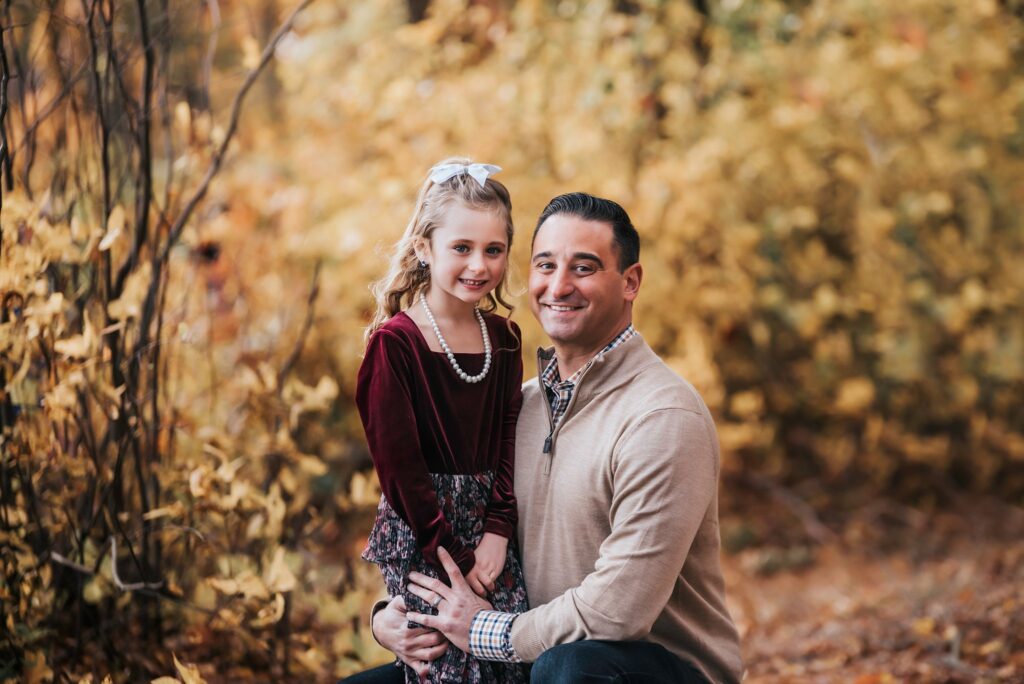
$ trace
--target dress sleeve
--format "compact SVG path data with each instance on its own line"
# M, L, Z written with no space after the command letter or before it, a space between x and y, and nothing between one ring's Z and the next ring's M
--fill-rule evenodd
M516 425L522 402L522 381L523 373L521 331L515 323L511 323L512 328L507 344L513 351L507 354L508 360L503 401L503 420L498 459L484 530L511 539L515 536L517 520L517 505L513 489Z
M413 530L419 547L427 561L442 569L436 550L442 546L448 551L463 572L469 572L475 564L474 552L457 539L439 507L436 493L422 451L413 403L413 389L411 383L414 371L414 356L401 338L386 330L379 330L371 337L358 375L356 399L370 452L378 477L383 495L394 510Z

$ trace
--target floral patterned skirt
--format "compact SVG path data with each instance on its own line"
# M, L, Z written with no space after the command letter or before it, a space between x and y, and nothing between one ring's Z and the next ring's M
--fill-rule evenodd
M382 496L374 525L362 558L378 564L390 596L402 595L409 610L426 614L436 614L436 610L406 589L409 571L415 571L436 578L440 576L439 569L426 561L417 545L414 533ZM441 510L457 538L470 548L475 548L483 536L486 511L492 489L493 473L489 471L477 474L431 474ZM502 684L516 684L529 681L525 666L479 660L450 645L446 653L432 664L427 681L433 683L494 682ZM519 613L528 610L525 583L514 537L509 542L504 570L495 581L496 589L487 597L496 610ZM396 659L396 666L405 668L406 684L419 684L419 678L413 670Z

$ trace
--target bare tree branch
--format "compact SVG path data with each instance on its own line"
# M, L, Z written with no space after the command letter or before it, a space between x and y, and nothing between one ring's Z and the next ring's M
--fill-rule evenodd
M315 303L319 293L319 280L322 264L321 260L316 262L311 289L307 301L307 310L305 319L301 330L294 346L279 372L277 382L278 392L282 391L284 379L288 376L299 357L313 322L314 316Z
M149 583L145 582L125 583L120 579L118 571L117 546L117 539L115 535L111 537L111 570L114 583L121 591L136 591L142 589L159 589L163 587L164 581Z
M167 262L170 252L177 243L185 226L198 205L205 196L213 179L219 172L228 148L237 130L243 102L247 94L259 76L266 67L283 37L291 30L298 15L314 0L302 0L278 29L265 47L258 63L249 73L233 100L228 127L222 140L201 183L185 205L170 229L164 246L154 257L153 278L149 286L143 306L139 329L140 332L136 350L143 348L149 344L149 327L155 313L156 296L160 288L162 265Z
M217 45L221 23L221 18L218 0L207 0L211 20L210 35L208 42L207 49L202 68L204 93L208 95L210 90L213 62Z
M9 106L8 95L9 69L6 48L7 26L0 30L0 76L0 171L3 175L4 186L8 192L13 191L13 182L12 167L7 130L7 115ZM3 189L0 189L0 210L3 205Z
M297 17L313 0L302 0L276 32L265 47L258 63L248 74L233 101L227 130L220 145L213 155L213 159L200 185L185 206L172 226L171 231L160 255L160 260L164 261L180 237L181 233L198 204L205 196L213 179L220 169L228 147L236 132L240 118L242 104L247 94L269 62L281 40L292 28Z

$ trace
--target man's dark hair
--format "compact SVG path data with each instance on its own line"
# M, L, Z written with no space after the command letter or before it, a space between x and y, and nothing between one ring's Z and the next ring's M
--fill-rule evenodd
M613 244L617 252L619 273L623 272L630 266L638 262L640 249L639 236L626 211L614 201L597 197L581 192L574 192L558 196L551 200L540 215L531 240L531 246L541 226L550 216L559 215L572 216L583 220L603 222L611 226L613 233Z

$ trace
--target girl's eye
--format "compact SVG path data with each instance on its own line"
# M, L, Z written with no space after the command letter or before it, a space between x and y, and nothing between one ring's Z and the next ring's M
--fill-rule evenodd
M452 249L458 253L465 253L469 251L469 247L466 245L455 245Z
M504 248L497 246L492 246L487 249L487 253L491 255L496 255L494 256L500 255L504 252Z

